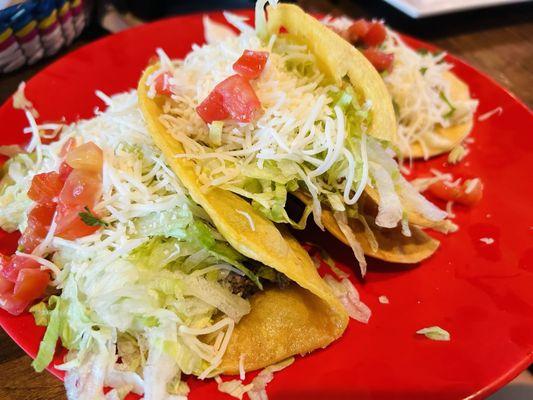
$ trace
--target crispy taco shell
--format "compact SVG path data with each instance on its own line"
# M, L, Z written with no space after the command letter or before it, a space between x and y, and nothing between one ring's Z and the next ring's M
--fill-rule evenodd
M295 5L289 4L279 4L274 7L268 6L268 29L271 34L278 34L282 27L299 41L304 42L316 57L323 72L335 83L340 85L345 78L352 85L362 102L369 101L373 104L370 111L370 123L366 133L378 139L396 142L396 121L391 98L385 85L380 75L362 53L327 27Z
M377 244L377 249L372 246L366 233L364 224L359 219L349 218L348 223L365 254L365 255L389 262L408 264L417 263L429 257L436 251L439 246L439 241L432 238L417 227L410 225L411 237L403 236L401 227L389 228L384 228L380 227L375 224L375 217L377 213L377 207L371 198L367 197L360 199L358 203L360 214L372 232ZM322 209L322 222L325 228L338 239L347 245L350 244L336 222L332 212L328 209ZM301 201L307 205L312 203L312 199L301 192L292 193Z
M470 133L473 125L473 114L468 121L446 128L439 126L435 130L437 134L448 140L450 144L443 146L436 146L429 143L426 144L427 156L432 157L448 152L461 143ZM445 77L450 83L451 96L452 100L466 100L470 99L470 95L468 85L461 80L451 72L446 72ZM425 158L426 155L422 147L419 143L415 142L410 145L411 158ZM403 154L407 157L410 154Z
M160 121L164 99L158 96L149 98L146 80L159 66L151 66L144 73L138 85L139 105L155 144L161 149L169 165L189 191L191 198L208 213L217 229L234 248L242 254L277 270L297 284L285 291L268 289L251 298L252 310L237 325L222 364L221 372L234 373L238 371L238 361L240 354L246 354L246 370L261 368L296 354L302 354L328 345L343 333L347 325L348 317L342 305L319 275L311 259L302 247L286 232L282 232L269 220L260 215L249 203L231 192L214 187L203 191L194 170L194 161L174 157L184 151L181 143L173 138ZM253 226L245 216L235 210L247 213L252 220Z

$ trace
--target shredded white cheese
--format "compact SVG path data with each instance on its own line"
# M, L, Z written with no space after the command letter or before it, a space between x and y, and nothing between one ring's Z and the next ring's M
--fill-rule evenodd
M450 143L435 131L439 127L445 128L459 124L471 118L477 107L478 101L473 99L463 100L453 99L451 95L451 86L445 75L452 69L452 65L445 61L445 52L437 53L417 51L409 47L396 32L387 27L387 37L379 49L394 56L392 71L384 76L384 80L391 95L397 112L399 144L402 154L410 156L411 152L410 146L415 143L421 146L427 160L429 156L428 145L432 147L448 147ZM335 18L327 17L322 22L342 35L354 21L346 17ZM448 102L453 106L452 110Z
M469 150L463 146L462 145L458 145L451 150L448 156L448 162L451 164L456 164L463 160L468 154Z
M488 237L482 237L484 238L480 238L479 240L484 243L488 245L490 245L494 243L496 241L492 238Z
M245 217L245 218L249 224L252 231L255 231L255 226L252 218L249 213L246 212L241 210L235 210L237 213Z
M246 376L246 370L245 372L244 362L246 355L247 354L241 354L239 357L239 376L241 380L244 380Z
M357 290L349 279L345 278L338 281L330 275L325 275L324 280L331 288L334 294L340 301L342 303L348 314L351 318L363 323L368 323L371 316L371 311L367 305L361 301Z
M468 194L472 192L478 185L481 185L481 182L479 178L475 178L470 180L465 181L465 185L466 185L465 189L465 193Z
M267 384L272 381L275 372L279 372L289 366L294 362L294 357L290 358L273 365L269 366L264 369L252 380L251 384L253 387L248 393L250 400L268 400L266 389Z
M448 201L446 204L446 211L448 215L449 218L455 218L456 216L453 211L453 207L454 203L453 201Z
M381 304L389 304L389 300L387 296L381 295L378 299Z
M16 92L13 96L13 108L27 111L26 110L30 112L35 119L39 118L39 113L34 107L32 102L28 100L25 94L26 83L23 80L19 85Z
M52 284L63 284L61 265L70 275L75 274L81 279L76 284L83 282L89 269L95 276L145 242L147 237L135 237L137 231L131 220L174 209L189 202L183 187L175 175L168 167L161 152L155 145L149 133L137 104L136 92L125 93L109 97L99 91L98 96L107 104L107 109L91 119L64 126L59 139L48 145L42 145L40 141L39 128L32 114L25 110L33 137L29 147L37 152L37 161L23 154L20 162L27 162L28 167L23 174L15 167L10 170L10 175L23 186L26 194L33 175L58 170L62 160L59 154L65 143L72 138L76 138L78 144L92 141L103 150L104 158L102 173L102 195L94 209L108 225L92 234L76 240L68 240L55 236L56 223L52 223L46 237L33 253L19 255L37 260L44 269L50 270L56 279ZM200 357L193 362L198 364L200 379L209 376L220 364L233 332L235 321L227 316L214 325L202 323L188 326L182 323L173 315L163 315L164 319L173 318L173 336L191 351L191 356ZM102 309L107 303L100 300L99 296L91 296L90 290L100 293L97 289L110 283L104 280L84 283L83 290L95 313L102 318L116 318L108 309ZM198 337L209 333L214 334L217 339L213 345L204 344ZM76 367L75 363L66 363L62 368L69 371ZM33 205L31 201L21 215L27 215ZM52 250L57 251L51 260L44 258ZM190 274L187 279L205 279L200 276ZM19 229L25 222L17 221ZM64 292L73 288L60 287ZM209 218L198 210L202 218ZM221 269L229 266L212 266ZM150 375L147 369L145 378ZM114 352L112 358L116 359ZM146 380L145 385L150 386Z
M478 117L478 121L482 122L490 118L495 115L500 115L503 113L503 109L502 107L498 107L494 109L483 114Z
M217 387L220 392L228 394L233 397L242 400L244 394L248 392L254 388L253 383L248 384L244 386L241 380L237 380L223 381L219 376L213 377L217 383Z

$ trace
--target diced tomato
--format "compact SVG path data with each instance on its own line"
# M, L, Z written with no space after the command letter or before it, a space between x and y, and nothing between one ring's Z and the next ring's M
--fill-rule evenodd
M269 56L269 52L262 51L244 50L242 55L233 65L233 70L242 76L248 79L254 79L260 76L265 66Z
M18 315L25 311L30 304L40 297L44 295L46 289L50 282L50 275L47 271L43 271L38 268L23 268L18 271L17 277L15 283L9 282L4 287L9 289L4 291L0 290L0 304L1 308L14 315ZM2 278L0 278L0 289L2 286ZM36 267L39 267L38 262Z
M66 157L66 163L73 168L77 170L82 170L100 174L102 170L103 160L103 152L97 145L92 142L88 142L71 150Z
M70 151L76 147L76 139L72 137L70 137L63 145L61 149L60 148L59 156L62 157L63 157L69 153Z
M210 123L214 121L224 120L229 118L229 114L224 107L223 102L223 98L221 94L213 90L206 99L205 99L197 106L196 110L199 115L206 123Z
M30 304L32 302L25 299L18 298L11 293L7 293L5 294L0 294L0 307L9 313L16 316L22 314L27 308Z
M72 167L65 162L62 162L60 166L59 171L60 178L64 183L72 171L73 169Z
M217 91L222 95L224 107L230 115L233 120L240 122L249 122L253 120L258 113L261 107L260 102L249 81L239 75L234 75L229 77L217 85L215 89Z
M354 22L348 29L347 33L348 39L351 43L355 44L359 41L366 35L370 28L370 23L364 19L359 19Z
M9 264L11 257L5 255L1 253L0 254L0 271L1 271Z
M154 88L157 94L169 96L172 95L172 86L170 82L170 78L173 76L168 72L163 72L156 77L154 81Z
M0 275L0 295L3 295L7 293L12 293L12 292L14 288L14 283Z
M60 176L57 172L49 172L35 175L32 180L32 183L28 192L28 197L32 200L40 204L50 204L56 201L59 194L63 186L63 182Z
M22 269L19 273L16 281L13 293L15 297L32 301L43 295L46 288L50 282L50 274L46 271L39 269Z
M28 216L28 224L21 237L19 240L19 244L26 253L30 253L40 244L47 234L56 208L54 204L49 204L43 205L38 203L30 212Z
M248 80L237 74L229 77L219 83L202 103L196 109L201 118L207 123L210 123L217 120L223 120L229 117L234 120L240 122L249 122L254 119L261 107L259 100Z
M10 257L4 255L0 253L0 295L4 295L3 294L12 292L15 284L3 276L3 270L6 268L10 261Z
M101 226L90 226L85 223L78 214L86 212L85 207L77 206L70 208L59 205L58 207L56 235L67 240L74 240L91 234L97 231ZM94 212L92 212L95 216Z
M344 39L348 41L349 41L349 38L348 29L341 29L334 26L329 26L329 28L340 36Z
M58 204L63 206L72 207L77 205L86 206L90 208L94 207L101 194L102 179L100 175L92 173L91 171L86 170L74 169L69 175L59 195L59 200Z
M382 22L374 21L369 24L368 30L365 35L361 37L362 42L368 46L377 46L381 44L385 40L387 35L385 27Z
M36 261L30 258L24 256L18 255L12 255L10 260L6 267L1 270L2 276L12 282L16 282L19 272L23 269L36 269L40 268L40 264Z
M362 50L364 55L379 72L382 72L386 70L390 70L392 68L392 64L394 59L394 55L385 53L375 48L370 48Z
M71 240L85 236L98 230L99 226L88 226L80 218L79 213L84 211L85 206L92 210L100 197L102 183L100 174L95 174L89 171L74 169L69 175L59 196L56 219L55 220L57 224L56 235L63 238Z
M443 181L439 181L435 183L428 188L429 192L434 196L442 200L457 202L469 206L473 206L481 201L483 194L483 186L479 179L476 183L472 183L472 180L466 180L462 185L450 186ZM466 192L470 186L470 192Z

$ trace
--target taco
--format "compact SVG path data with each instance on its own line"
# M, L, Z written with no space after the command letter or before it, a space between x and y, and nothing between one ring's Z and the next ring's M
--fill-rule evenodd
M54 124L39 125L31 120L34 131L29 153L21 153L8 161L0 188L0 227L10 231L21 230L18 252L11 256L0 254L0 307L13 314L20 314L44 296L43 301L31 307L36 323L48 327L33 365L40 372L52 361L58 339L68 351L64 364L55 367L66 371L65 385L70 399L92 399L117 398L132 392L154 400L187 393L187 387L180 375L191 374L204 378L223 373L233 374L263 368L297 354L304 354L326 346L343 334L349 317L329 285L321 279L310 257L294 238L254 211L249 203L232 193L216 188L206 193L201 191L188 161L171 157L179 143L160 136L151 136L139 110L136 92L108 97L100 93L108 108L93 118L68 125L58 124L61 137L49 144L41 144L39 130ZM115 393L104 395L104 386L110 387ZM246 236L251 228L255 239L249 241ZM181 182L171 170L180 170Z
M380 21L359 19L355 21L345 17L334 18L326 17L322 22L356 47L368 58L382 75L393 102L398 123L398 147L404 157L427 159L449 151L459 145L470 134L473 124L473 117L479 101L471 99L468 86L452 72L453 65L445 61L445 52L432 52L423 48L416 50L408 46L399 35Z
M250 215L302 229L311 213L317 225L334 232L342 225L344 238L351 246L364 274L366 266L363 250L348 221L360 216L359 201L364 192L377 206L377 213L365 234L370 237L374 226L390 230L391 237L402 231L404 243L412 239L419 246L425 245L411 233L413 225L448 231L452 226L445 213L421 196L401 174L394 157L393 147L396 140L396 124L392 102L381 77L363 55L318 21L294 5L281 4L268 8L268 22L264 15L262 4L258 4L255 30L236 15L226 14L228 21L241 30L241 34L193 49L183 60L172 61L161 49L159 63L148 68L139 83L138 90L141 109L155 140L172 162L175 171L193 193L197 190L204 198L195 198L216 221L208 196L215 198L232 194L248 200ZM286 209L287 195L300 193L311 199L300 218L291 218ZM231 229L242 233L238 239L225 234L226 225L218 229L234 247L245 254L249 246L241 244L255 236L242 225ZM256 235L258 254L249 254L252 258L270 252ZM418 262L422 257L405 254L401 262ZM423 257L430 256L437 247L430 240ZM230 224L229 215L237 219L232 207L226 207L223 214ZM387 259L390 253L373 251L371 255ZM333 225L330 218L323 218L324 211L329 211L338 225Z

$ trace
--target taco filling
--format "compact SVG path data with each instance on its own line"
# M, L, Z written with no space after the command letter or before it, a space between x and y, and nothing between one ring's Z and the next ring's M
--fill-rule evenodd
M0 255L0 307L17 316L41 298L45 300L31 307L36 323L48 327L33 365L40 372L53 361L57 340L69 351L63 362L56 360L56 368L66 372L65 383L69 399L98 399L121 398L131 392L152 400L185 396L189 390L181 375L190 374L203 378L225 373L256 369L326 346L341 335L347 324L347 314L327 284L321 280L310 258L294 239L286 235L285 272L243 255L233 248L217 229L208 214L192 200L189 193L169 167L161 151L155 146L137 105L137 94L133 92L109 97L99 93L108 108L92 119L60 127L61 134L51 143L43 145L45 125L39 125L27 111L32 134L29 150L10 159L4 167L0 190L0 227L8 231L19 230L22 234L17 252L11 256ZM291 264L297 258L300 274L296 280ZM104 395L104 386L110 387L113 393Z
M322 22L359 49L382 75L393 102L398 122L398 146L403 156L427 159L432 156L449 151L459 144L471 132L473 116L477 108L478 102L470 97L468 86L452 73L453 65L445 60L446 52L433 52L423 48L415 50L406 44L399 34L388 27L381 21L360 19L355 21L345 17L334 18L326 17Z
M328 29L296 7L282 4L270 8L266 22L261 3L257 5L256 30L249 26L238 16L226 14L227 21L240 30L240 34L215 37L207 31L206 37L215 41L194 48L183 60L172 60L159 48L159 63L146 71L139 87L140 100L157 104L157 117L141 104L145 118L154 119L181 146L171 157L193 161L195 174L203 192L215 187L237 194L248 200L255 211L276 223L285 223L302 230L310 213L318 226L323 227L323 211L328 210L343 233L345 241L350 244L364 272L366 264L361 246L347 221L363 217L358 201L369 197L379 205L374 224L383 229L402 227L404 236L410 236L411 223L447 230L446 214L420 195L402 175L395 159L396 137L393 107L381 78L363 56ZM310 200L300 219L291 218L286 210L287 195L301 192ZM375 242L371 229L364 229L369 241ZM355 65L349 56L355 56Z

